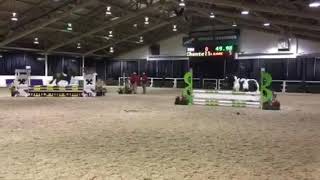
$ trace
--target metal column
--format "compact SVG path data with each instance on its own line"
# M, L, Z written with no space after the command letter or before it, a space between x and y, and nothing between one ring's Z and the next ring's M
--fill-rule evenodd
M82 76L84 75L85 67L85 56L82 56L82 66L81 70L82 74L81 72Z
M48 76L48 54L45 54L45 76Z

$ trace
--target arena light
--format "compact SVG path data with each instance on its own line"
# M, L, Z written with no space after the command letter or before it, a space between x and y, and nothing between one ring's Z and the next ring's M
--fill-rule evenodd
M232 25L233 27L237 27L237 25L234 21Z
M81 43L77 43L77 49L81 49L82 47L81 48Z
M134 23L136 24L133 24L133 27L136 28L138 27L138 24Z
M67 25L67 29L68 31L72 31L73 30L72 23L68 23Z
M177 25L173 25L173 29L172 29L175 33L177 30Z
M269 22L267 22L263 24L263 26L268 27L271 25Z
M216 17L215 16L213 12L211 12L209 17L212 19Z
M114 53L114 48L112 47L110 47L109 50L110 53Z
M149 25L149 17L145 17L145 22L144 23L145 25Z
M144 42L144 40L143 36L140 36L139 42L142 43Z
M110 5L109 7L108 5L106 12L105 11L106 16L108 16L112 14L111 9Z
M248 15L250 12L248 10L244 10L240 12L242 13L240 14L244 15Z
M184 0L180 0L179 6L181 7L185 7L185 3Z
M109 31L109 33L108 37L111 38L113 37L113 31Z
M40 61L45 61L45 57L37 57L37 60Z
M309 7L314 8L316 8L320 7L320 0L311 0L309 4Z
M34 38L34 42L32 43L36 44L39 44L39 40L36 36L36 38Z
M13 12L12 15L11 20L14 21L18 21L17 13L15 12Z

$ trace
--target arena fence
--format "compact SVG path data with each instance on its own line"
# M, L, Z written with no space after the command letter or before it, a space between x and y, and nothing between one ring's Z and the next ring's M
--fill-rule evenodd
M273 91L286 93L287 92L303 92L316 93L320 93L320 81L311 81L291 80L273 80L272 89ZM184 88L185 86L184 79L182 78L160 78L150 77L149 79L150 83L149 87L156 87L177 88ZM201 80L200 78L194 78L193 81L194 88L201 89L223 90L222 86L224 79L215 79L205 78ZM128 77L119 77L118 82L119 87L124 85L124 84L128 79Z

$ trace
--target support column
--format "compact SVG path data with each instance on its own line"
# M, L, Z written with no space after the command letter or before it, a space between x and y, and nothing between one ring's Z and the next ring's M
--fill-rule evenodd
M286 81L283 81L282 88L282 93L286 93L286 88L287 84Z
M85 56L82 56L82 67L81 68L82 76L84 76L85 64Z
M48 74L48 54L45 54L45 75L47 78Z

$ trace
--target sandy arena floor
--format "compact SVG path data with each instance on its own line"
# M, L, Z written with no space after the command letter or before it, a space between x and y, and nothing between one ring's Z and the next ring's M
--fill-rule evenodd
M159 90L153 89L149 95L121 96L113 93L101 98L14 98L8 97L7 90L0 89L0 179L9 180L147 180L203 180L207 179L280 180L303 180L320 179L320 95L279 95L283 105L283 110L279 112L271 112L252 109L224 108L219 108L195 106L173 106L175 96L180 92L176 90Z

